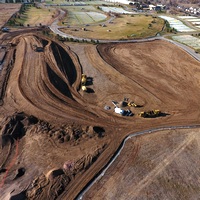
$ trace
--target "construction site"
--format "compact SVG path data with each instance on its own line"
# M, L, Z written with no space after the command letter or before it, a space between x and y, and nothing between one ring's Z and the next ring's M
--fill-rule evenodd
M155 39L151 41L95 44L83 43L61 42L53 38L47 37L35 28L24 31L5 32L0 35L0 45L6 48L1 56L2 68L0 72L0 130L1 134L0 141L1 146L0 153L0 199L62 199L78 199L80 193L84 191L88 184L97 178L104 167L108 164L119 149L125 138L132 134L144 131L144 135L134 137L127 142L120 155L113 163L104 176L96 181L81 199L142 199L146 198L161 199L189 199L194 193L193 200L200 195L199 182L199 168L200 158L198 153L199 147L198 125L200 121L199 101L200 95L200 63L181 48L167 41ZM180 177L187 172L188 176ZM177 163L185 163L181 167ZM183 193L184 189L187 188L187 193ZM169 126L169 130L162 129ZM152 134L153 129L157 130Z

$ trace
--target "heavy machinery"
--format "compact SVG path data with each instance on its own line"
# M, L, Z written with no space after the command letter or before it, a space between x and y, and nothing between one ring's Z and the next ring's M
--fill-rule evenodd
M87 90L86 84L87 82L87 76L84 74L82 74L81 79L81 89L86 92Z
M126 104L130 107L139 107L139 105L138 105L132 101L130 102L129 102Z
M82 74L81 79L81 84L84 85L86 84L87 80L87 76L84 74Z
M83 86L82 84L81 89L86 92L87 90L87 88L84 84Z
M117 106L118 102L112 101L112 102L115 107L114 109L115 113L119 114L123 116L133 116L133 114L130 110L126 110L122 109L121 108Z
M156 117L161 116L161 111L159 110L152 110L148 111L140 112L139 115L141 117L148 118L152 118Z

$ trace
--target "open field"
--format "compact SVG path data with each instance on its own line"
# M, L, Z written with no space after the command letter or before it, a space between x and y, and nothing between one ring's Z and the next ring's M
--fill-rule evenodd
M15 24L23 24L25 26L29 25L30 26L39 26L40 24L45 25L50 25L53 21L55 16L56 17L58 15L58 11L53 8L48 9L46 8L38 8L31 6L30 8L29 6L23 14L19 14L20 17L17 17L13 20L15 20Z
M108 12L123 14L132 14L135 12L130 12L123 9L124 8L114 7L109 7L105 6L107 7L101 6L98 7L105 12L110 13Z
M21 4L0 4L0 28L7 22L12 15L18 11L19 11L19 10L21 6Z
M196 50L200 50L200 38L195 37L190 35L182 35L178 36L172 36L172 40L173 39L190 47Z
M100 1L83 1L85 2L81 1L69 2L70 1L57 0L51 1L53 0L49 0L45 1L45 4L47 5L51 4L52 6L52 4L56 6L57 5L64 5L66 4L71 6L74 5L86 5L84 6L91 5L101 5L103 4L112 5L114 4L110 2Z
M192 16L178 16L178 18L182 19L187 22L191 23L193 25L197 28L200 28L198 26L200 23L200 18Z
M179 20L172 17L161 15L162 16L158 16L168 21L171 27L175 29L179 32L191 32L196 30L189 27L184 24Z
M122 15L118 17L111 22L109 23L103 23L96 25L85 27L86 31L81 27L75 31L73 27L64 29L66 28L59 29L62 31L70 35L73 35L79 37L97 39L110 39L114 40L117 39L138 38L146 37L151 36L155 36L157 32L161 31L164 24L163 20L159 18L152 18L152 16L136 15L132 16ZM106 24L104 25L102 27L102 24Z
M72 26L75 25L81 25L90 24L102 21L104 21L107 17L106 15L101 13L95 12L70 12L69 10L68 15L66 21L66 23L72 25Z
M107 15L91 5L86 5L88 6L65 6L61 7L66 10L67 10L67 15L63 18L61 22L57 23L62 26L67 24L68 25L73 26L80 25L98 23L96 22L104 21L107 17Z
M100 200L104 199L106 200L115 199L122 200L129 199L133 200L140 199L155 199L159 200L164 199L180 199L184 200L189 199L198 199L200 195L200 188L199 183L200 171L198 166L200 165L199 142L200 142L199 129L194 129L192 130L181 130L165 131L154 133L144 136L136 137L138 138L129 139L120 155L111 166L100 180L96 182L84 196L85 200L93 199Z
M0 131L1 135L0 164L0 189L1 197L5 199L20 193L30 199L73 199L112 156L125 136L131 133L152 128L163 126L195 124L200 123L199 103L200 93L200 73L199 62L176 46L166 41L156 40L151 42L137 43L103 44L99 45L72 43L60 43L39 34L24 33L20 32L18 34L10 33L2 35L0 41L12 43L4 61L0 81ZM193 137L189 137L189 133L183 134L181 138L177 133L174 140L165 134L165 138L169 143L164 143L162 137L158 132L155 136L144 136L141 141L137 167L142 170L138 182L142 181L149 168L142 168L146 165L143 161L153 162L151 167L160 168L164 156L169 157L174 151L177 155L179 146L193 141ZM131 117L124 117L114 112L113 101L121 102L125 97L142 106L138 108L128 108L135 114ZM159 109L166 114L162 117L145 119L138 116L139 112L153 109ZM80 91L81 73L86 74L89 78L87 84L88 92ZM198 156L198 148L195 148L193 154ZM191 158L186 156L184 160L189 163ZM105 110L104 106L109 106L110 110ZM191 181L196 181L195 177L191 176ZM176 164L179 160L175 163L174 170L178 169ZM39 52L36 47L43 47ZM159 192L164 195L161 187ZM189 149L186 154L191 155ZM117 185L122 189L124 185ZM137 143L132 146L137 148ZM158 153L153 157L154 152ZM161 157L157 156L161 152Z

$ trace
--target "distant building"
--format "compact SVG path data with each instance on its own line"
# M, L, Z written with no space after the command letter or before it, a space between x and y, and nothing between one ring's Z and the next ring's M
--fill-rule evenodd
M157 7L151 4L149 6L149 10L155 10L155 7Z
M0 3L6 3L6 0L0 0Z

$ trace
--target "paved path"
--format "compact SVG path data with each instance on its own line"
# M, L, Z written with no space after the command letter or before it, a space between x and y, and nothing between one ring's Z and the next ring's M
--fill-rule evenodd
M172 40L170 40L160 36L154 36L156 37L144 38L146 39L128 40L103 40L94 39L94 41L96 41L98 40L99 43L124 43L131 42L129 43L144 42L158 40L164 40L176 45L184 50L192 56L197 60L200 61L200 54L194 52L196 51L185 45ZM60 26L57 25L59 21L59 18L62 18L65 14L65 12L64 11L60 9L60 14L56 19L49 27L53 33L60 35L61 37L68 38L72 38L75 40L84 40L90 42L91 42L91 39L87 38L78 37L71 35L65 33L59 30ZM107 21L113 20L113 17L112 17Z

